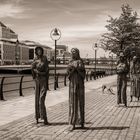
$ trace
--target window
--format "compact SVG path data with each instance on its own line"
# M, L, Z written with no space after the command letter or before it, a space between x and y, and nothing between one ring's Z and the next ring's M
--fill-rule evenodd
M34 49L29 49L29 59L34 59Z

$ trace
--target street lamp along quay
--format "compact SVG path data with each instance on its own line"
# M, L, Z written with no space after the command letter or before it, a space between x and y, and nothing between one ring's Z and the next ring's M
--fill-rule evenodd
M95 81L96 79L96 61L97 55L97 51L98 47L96 42L94 46L92 46L93 51L94 49L95 51L95 66L94 70L95 74Z
M51 39L55 41L55 52L54 56L55 54L54 61L54 90L56 90L57 85L56 72L56 54L57 40L59 40L61 37L61 32L58 28L54 28L51 32L50 35Z

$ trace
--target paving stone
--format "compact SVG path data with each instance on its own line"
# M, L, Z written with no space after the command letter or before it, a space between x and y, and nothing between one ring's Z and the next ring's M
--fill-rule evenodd
M85 129L77 129L72 132L68 131L68 101L64 101L48 108L47 109L48 117L50 125L44 127L43 123L39 123L38 125L35 123L34 114L28 115L14 121L6 124L0 127L0 140L140 140L140 102L135 101L130 103L130 97L129 93L130 91L130 87L128 87L128 108L122 107L116 107L116 95L106 94L102 94L100 87L103 82L103 80L108 81L110 80L107 84L113 84L113 88L116 94L116 88L115 84L116 76L112 82L110 77L106 77L102 79L97 79L96 82L100 85L97 89L93 89L94 84L92 82L86 83L88 88L86 93L86 97L85 116L86 116L85 121L86 121L85 125ZM3 102L2 104L6 109L6 104L11 102ZM4 113L4 110L1 112Z

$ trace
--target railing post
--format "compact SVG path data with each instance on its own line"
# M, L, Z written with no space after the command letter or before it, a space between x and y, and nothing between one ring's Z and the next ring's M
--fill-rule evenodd
M98 73L97 72L99 71L96 71L95 74L95 80L98 79Z
M58 83L58 79L59 81L58 77L59 79L59 72L56 77L56 88L59 88Z
M23 77L25 76L21 76L19 89L19 95L22 96L23 96L22 89Z
M96 79L100 78L99 77L99 73L100 72L96 71Z
M105 76L107 76L108 75L107 68L105 71Z
M92 75L93 73L91 70L90 75L90 80L92 80L92 76L94 75Z
M88 70L86 73L86 81L88 81Z
M64 86L67 86L66 80L67 76L67 74L65 74L64 77Z
M49 73L46 78L47 80L47 90L51 90L49 88Z
M102 70L102 77L104 77L104 72Z
M99 72L99 78L101 78L101 72Z
M6 100L4 99L3 90L3 86L5 77L2 77L0 88L0 100Z
M93 74L93 77L95 81L96 79L96 72L97 72L96 70Z

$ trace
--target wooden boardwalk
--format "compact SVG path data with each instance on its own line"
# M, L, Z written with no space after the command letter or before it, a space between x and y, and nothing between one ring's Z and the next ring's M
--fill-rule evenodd
M12 122L7 124L0 127L0 140L140 140L140 103L135 98L133 102L130 102L129 93L129 86L127 91L128 97L128 107L120 106L121 107L116 106L116 94L115 95L107 93L103 94L101 91L100 85L97 89L92 88L92 84L90 81L89 87L86 91L86 104L85 113L86 117L85 121L86 121L84 129L77 129L72 132L68 131L68 101L65 101L50 107L47 109L50 125L44 126L42 122L36 125L34 118L34 114L32 114ZM116 87L115 83L110 81L113 89L115 93L116 93ZM105 77L104 80L109 80L108 77ZM96 82L102 83L97 80ZM93 86L94 88L94 81Z

